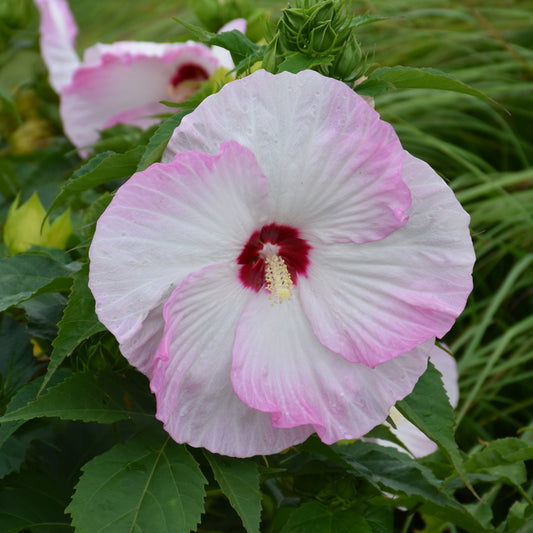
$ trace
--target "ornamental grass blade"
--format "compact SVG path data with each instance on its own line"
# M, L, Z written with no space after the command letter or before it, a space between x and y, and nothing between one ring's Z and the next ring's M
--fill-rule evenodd
M480 499L468 479L466 470L456 442L454 436L454 413L443 385L440 373L429 360L427 370L420 378L411 394L396 404L397 410L421 430L425 435L436 443L448 457L462 480L476 498Z
M131 439L94 458L82 468L83 473L71 502L65 511L72 515L72 522L78 533L171 533L195 530L203 511L206 481L197 463L184 446L174 442L162 431L152 430Z
M88 264L84 264L80 271L73 275L73 284L70 296L62 318L58 325L58 334L52 343L53 347L47 372L40 390L39 395L57 369L68 355L83 341L95 333L106 330L104 326L99 322L95 312L95 302L88 285Z
M259 472L257 464L251 461L242 460L211 453L205 451L204 453L212 469L215 479L233 507L240 517L247 532L252 533L259 533L261 510L261 494L259 482Z

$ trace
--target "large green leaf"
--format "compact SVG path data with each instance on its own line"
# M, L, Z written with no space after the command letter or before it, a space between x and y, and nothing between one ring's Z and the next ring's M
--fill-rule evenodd
M427 370L420 378L411 394L396 404L397 409L410 421L414 424L432 440L437 443L444 453L448 456L459 475L467 487L475 494L475 491L468 480L465 467L454 437L454 412L451 406L442 381L440 372L429 361Z
M103 423L111 423L124 419L135 418L152 419L154 410L154 401L145 377L137 372L131 371L121 375L109 372L80 372L52 387L48 391L26 406L6 414L0 418L0 423L22 421L40 417L57 417L67 420L74 420L91 421Z
M368 79L357 88L357 92L373 96L382 92L389 90L408 88L433 89L451 91L457 92L477 97L495 104L498 104L495 101L480 91L471 87L450 75L444 72L431 68L420 68L401 66L395 66L393 67L384 67L374 70L368 77Z
M21 531L30 531L34 533L66 533L72 531L68 517L64 513L64 509L70 495L67 488L43 473L28 470L18 475L13 475L3 480L0 490L0 532L5 533L17 533Z
M41 391L45 388L50 378L68 355L83 341L95 333L105 330L104 326L100 323L95 313L95 302L88 285L88 275L89 267L86 263L80 271L74 274L72 290L63 317L58 326L58 334L52 343L53 347L47 373L42 384Z
M244 526L248 533L259 533L260 518L261 512L261 493L259 483L259 472L257 464L251 461L241 460L205 452L206 456L213 471L214 476L220 487L230 502L232 506L240 516Z
M65 264L48 255L37 253L24 253L5 258L0 260L0 312L40 294L68 290L72 282L71 275L81 266L77 263Z
M145 150L143 146L139 146L123 154L107 151L97 155L92 158L74 173L72 177L65 183L47 211L47 216L57 207L61 205L69 198L74 195L112 181L129 177L136 171L137 165Z
M366 520L356 510L330 510L317 502L309 502L302 505L292 513L287 522L280 533L374 533Z
M78 533L165 533L188 532L195 529L203 511L206 481L198 465L183 445L176 444L162 431L151 431L137 436L96 457L82 468L83 473L71 502L66 511L72 515L72 521Z
M407 507L420 506L430 508L432 513L442 516L472 532L479 533L486 531L486 528L449 494L443 490L442 482L436 478L430 469L419 463L408 455L393 448L366 442L357 441L351 444L335 446L335 451L363 477L381 489L399 496L398 503Z

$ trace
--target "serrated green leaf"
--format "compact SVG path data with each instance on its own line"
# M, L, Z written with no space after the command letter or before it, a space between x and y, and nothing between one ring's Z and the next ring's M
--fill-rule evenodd
M104 326L100 323L96 315L94 298L88 286L89 265L85 264L78 272L73 275L73 284L70 296L62 318L58 325L58 334L52 343L53 350L50 356L50 362L40 392L45 388L50 378L68 355L84 340L96 333L105 330Z
M160 160L165 148L167 145L174 131L179 125L184 116L185 116L191 112L191 110L183 110L163 121L157 130L153 134L148 143L137 166L136 171L142 171L152 164Z
M428 468L420 464L406 454L393 448L365 442L357 441L351 444L335 446L335 450L361 475L380 489L403 493L409 496L418 496L426 500L445 506L454 504L453 500L442 491L441 483Z
M84 191L115 180L130 177L136 170L138 162L145 150L143 146L137 146L137 147L125 153L116 153L109 151L104 152L93 157L73 174L73 175L62 187L58 195L52 203L46 214L45 220L54 209L61 205L70 197Z
M533 455L533 450L524 442L519 439L513 438L504 438L490 442L480 451L471 456L465 464L466 469L470 472L479 474L484 473L489 475L494 479L509 484L517 486L521 485L527 481L527 474L526 467L523 460L531 459Z
M30 531L34 533L66 533L72 531L68 517L64 513L64 509L70 495L68 489L61 484L56 482L48 476L42 473L28 470L19 474L10 476L3 481L0 491L0 532L5 533L17 533L21 531Z
M453 409L450 404L439 372L429 360L427 370L420 378L411 394L395 405L398 411L421 430L425 435L438 444L441 449L449 458L462 480L472 493L477 496L467 477L467 473L464 464L454 437L454 428L455 422Z
M78 533L164 533L187 532L195 529L203 511L206 481L198 465L183 445L178 445L161 431L139 435L93 459L82 468L83 473L71 502L66 511L72 515L72 521Z
M299 52L295 52L285 57L285 58L278 67L278 72L286 71L293 73L297 73L303 70L310 69L320 65L326 66L331 64L333 60L333 56L317 57L311 57Z
M40 388L43 378L39 377L21 388L18 391L11 399L4 414L8 414L18 410L27 405L35 399ZM26 420L15 421L0 423L0 451L10 437ZM59 383L71 374L61 370L54 375L48 386L50 387Z
M430 469L419 463L408 455L393 448L365 442L358 441L348 445L339 445L334 447L341 457L348 463L363 477L380 489L393 493L398 497L398 505L403 505L409 508L421 505L425 508L430 508L431 512L446 517L465 528L476 533L480 533L486 531L485 527L454 499L443 490L441 481L436 478Z
M154 401L149 389L146 377L137 372L132 371L122 375L115 374L110 372L92 373L77 373L53 387L49 388L47 393L40 396L31 404L9 413L0 418L0 423L15 421L22 421L40 417L57 417L67 420L80 420L88 422L111 423L124 419L139 417L149 419L153 417L154 407Z
M373 533L371 528L367 521L356 510L336 510L332 511L317 502L309 502L302 505L292 513L287 522L280 533Z
M215 479L233 507L239 515L247 532L252 533L259 533L261 509L261 494L259 482L259 472L257 464L251 461L222 456L208 452L204 452L213 472Z
M387 87L396 89L409 88L434 89L457 92L473 96L490 102L499 106L499 104L479 90L475 89L446 73L432 68L420 68L400 66L378 68L368 76L368 80L360 85L361 89L364 89L364 85L375 81L384 82L383 88Z
M37 253L24 253L5 258L0 260L0 311L21 303L37 295L68 290L72 283L72 275L81 265L72 263L68 265L59 262L49 256Z

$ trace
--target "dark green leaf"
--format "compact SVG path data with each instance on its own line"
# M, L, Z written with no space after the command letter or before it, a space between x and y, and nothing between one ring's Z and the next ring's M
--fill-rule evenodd
M495 101L480 91L469 86L445 72L430 68L419 68L400 66L378 68L369 75L367 81L370 82L377 80L388 84L395 89L410 88L432 89L452 91L470 95L498 105ZM364 84L360 86L363 88Z
M259 533L260 518L261 512L261 493L259 483L259 473L257 464L251 461L241 460L205 452L206 456L213 471L214 476L220 487L230 502L232 506L240 516L244 526L248 533Z
M70 495L68 489L42 473L28 470L20 474L10 476L3 481L0 491L0 532L5 533L17 533L21 531L30 531L34 533L66 533L72 530L68 517L64 513L64 509Z
M504 438L490 442L479 452L470 457L465 465L468 471L474 473L482 473L490 475L494 479L509 484L518 486L526 482L527 478L526 468L523 460L533 458L533 449L520 439L512 438Z
M381 446L376 444L357 441L351 444L334 446L335 450L362 476L379 488L397 493L401 492L409 496L418 496L425 500L432 501L440 505L454 505L454 501L442 492L441 482L436 478L430 470L417 462L408 455L390 447Z
M4 316L2 320L0 331L0 343L2 354L0 358L0 408L2 412L9 397L13 395L19 387L27 383L37 369L29 334L26 328L9 316Z
M81 192L118 179L128 178L136 171L137 165L145 149L143 146L139 146L125 153L116 153L107 151L97 155L92 158L73 174L73 175L63 186L47 212L47 216L57 207L61 205L70 197Z
M14 104L11 94L7 90L0 86L0 101L3 107L16 121L16 123L20 125L22 121L18 112Z
M152 164L160 160L163 153L174 131L179 125L184 116L191 112L191 110L183 110L163 121L157 130L153 134L144 150L136 169L136 171L142 171Z
M454 413L443 385L441 375L429 361L427 370L420 378L411 394L396 404L398 410L432 440L437 443L444 453L448 456L465 485L475 494L474 490L468 480L463 461L454 438Z
M72 282L71 275L81 266L76 263L65 265L46 255L35 253L26 253L12 256L0 260L0 311L4 310L40 294L69 290Z
M35 399L40 388L43 378L41 377L32 381L20 389L11 400L6 409L6 415L20 409L27 405ZM26 420L18 420L16 421L0 423L0 451L10 437ZM49 383L49 387L58 384L68 376L71 374L61 370L57 372Z
M61 319L67 300L63 294L59 293L49 293L27 300L19 305L25 311L28 324L28 330L32 337L51 340L55 338L57 334L57 324Z
M373 533L371 527L365 519L354 510L336 510L332 511L316 502L309 502L302 505L292 513L287 522L280 533Z
M71 502L66 511L72 515L73 523L78 533L129 533L133 531L140 533L163 533L186 532L195 529L203 511L204 489L206 481L198 465L183 445L176 444L163 431L135 436L124 444L120 444L93 459L82 468L83 473Z
M41 390L45 388L50 378L68 355L83 341L95 333L105 330L104 326L100 323L95 313L95 302L88 285L89 265L85 264L80 271L73 275L73 285L69 300L62 319L58 325L59 329L58 334L52 343L53 347L47 372Z
M110 423L135 417L152 419L154 410L153 397L149 390L146 378L137 372L132 371L122 375L115 374L110 372L92 373L78 373L49 389L47 393L40 396L31 404L9 413L0 418L0 423L28 420L39 417L57 417L67 420L77 420Z

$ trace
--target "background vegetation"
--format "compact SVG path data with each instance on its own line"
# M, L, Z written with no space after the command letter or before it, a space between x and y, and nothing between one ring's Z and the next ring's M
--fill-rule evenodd
M527 461L533 457L533 135L533 3L529 0L452 1L436 0L380 0L348 3L358 15L366 12L383 19L360 27L357 34L371 71L376 67L403 65L438 69L487 94L495 103L458 93L426 89L400 89L376 95L376 110L393 124L407 150L427 162L447 179L470 216L477 258L474 274L474 290L465 311L445 340L458 361L461 395L455 418L459 457L450 459L449 444L430 457L417 461L362 443L328 448L313 440L284 454L253 461L235 461L168 444L152 418L153 403L145 380L127 367L110 335L95 322L71 344L57 341L58 323L70 320L66 298L78 305L89 301L84 267L77 271L71 263L83 263L94 222L120 179L138 164L130 159L132 147L148 142L149 135L135 131L115 132L106 148L124 156L121 175L115 159L111 181L68 196L76 230L68 260L41 254L57 268L46 290L37 289L27 297L13 296L13 261L6 257L0 270L0 298L3 310L0 337L0 412L20 414L4 417L0 431L0 531L67 531L73 519L78 531L189 531L202 516L198 531L258 531L262 503L261 531L344 532L470 531L533 532L533 486ZM19 192L25 200L36 190L47 209L67 179L91 175L62 134L55 95L49 86L38 48L38 15L30 1L5 0L0 6L0 80L2 107L0 126L0 221L4 222L9 207ZM139 502L138 516L126 526L109 515L110 527L100 522L83 503L95 483L122 457L131 468L150 469L145 450L166 455L171 475L185 480L183 514L150 510ZM182 40L191 37L172 17L200 23L188 6L172 0L70 0L80 31L78 42L80 51L97 41L110 42L121 39ZM136 479L114 473L116 483L103 486L96 514L108 513L103 502L129 510L128 493L137 491ZM39 356L44 363L55 349L57 370L48 385L68 383L40 410L28 403L41 387L45 365L35 366ZM155 469L152 488L161 500L167 497L165 474ZM97 389L105 392L107 404L96 413L90 396ZM476 499L452 465L461 461L467 478L483 502ZM57 407L71 403L79 390L82 404L76 414ZM253 6L271 9L273 23L283 3L257 2ZM133 403L124 417L124 398ZM384 496L382 490L397 495L396 502ZM204 508L203 483L208 483ZM69 503L81 475L76 497ZM33 350L30 339L39 340Z

